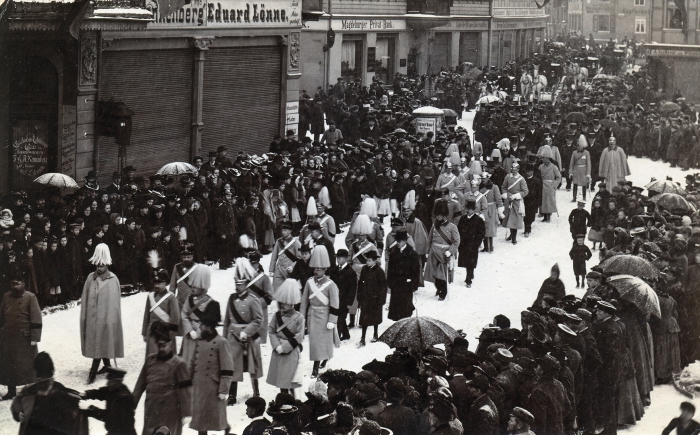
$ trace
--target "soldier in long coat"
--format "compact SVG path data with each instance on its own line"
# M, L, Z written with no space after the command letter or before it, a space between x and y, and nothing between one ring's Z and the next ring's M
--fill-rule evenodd
M260 344L260 336L265 333L263 329L263 311L260 299L251 293L249 284L256 276L256 272L247 258L241 257L236 260L234 276L237 291L230 296L226 308L226 313L223 326L224 336L228 341L231 349L234 366L234 371L228 401L229 405L235 404L236 400L238 382L243 381L243 372L249 372L252 381L254 396L259 396L258 379L263 376L263 371Z
M154 322L161 321L168 325L171 332L171 340L175 346L175 337L180 327L180 307L176 297L166 289L166 283L170 280L166 270L162 269L156 272L156 276L153 279L153 291L148 293L142 329L142 335L146 344L146 356L157 352L158 348L154 337L150 335L151 326Z
M430 282L434 282L437 290L436 294L441 301L444 300L447 294L447 282L452 278L455 265L454 257L458 254L460 239L459 231L455 225L447 220L448 212L448 206L446 201L437 201L434 208L434 213L436 220L429 233L428 242L430 249L424 274L424 280Z
M336 285L325 273L331 265L326 248L322 246L317 246L313 249L309 264L314 270L314 277L307 281L304 290L301 301L300 314L305 315L309 338L309 358L314 362L312 377L318 376L318 371L323 361L324 366L328 359L333 357L334 348L340 342L336 328L338 319L339 293Z
M201 338L195 341L191 360L187 363L192 381L192 418L189 427L194 430L205 433L210 430L220 431L229 430L226 412L226 403L233 375L234 365L229 343L225 338L218 335L216 328L221 320L220 306L217 301L211 300L202 310L199 318L201 322L200 326Z
M540 211L544 216L543 221L547 222L551 221L551 214L557 212L556 197L556 191L561 181L561 174L557 166L548 159L544 159L543 163L539 167L542 183L542 203L540 207Z
M180 305L182 308L192 292L192 286L190 277L194 272L198 268L206 266L194 262L194 254L189 247L185 247L180 253L181 257L181 262L176 264L173 269L169 287L169 291L175 294Z
M182 424L185 417L191 416L192 408L191 398L192 392L192 383L188 369L187 364L175 354L175 344L172 339L172 332L167 322L155 321L149 330L149 334L156 343L157 351L147 356L133 391L134 401L137 405L145 391L146 395L144 410L144 424L142 435L151 435L155 429L161 426L168 427L172 435L180 435L182 431Z
M389 264L387 270L387 282L388 286L391 290L388 318L395 321L411 316L415 308L412 302L414 293L420 285L421 271L421 262L419 257L414 248L408 243L409 235L405 229L399 229L395 235L395 245L391 247L387 255L389 258Z
M92 383L97 375L97 371L101 358L106 367L110 365L109 358L124 358L124 347L121 314L121 290L119 281L115 274L108 270L108 266L112 264L109 248L104 244L98 244L89 262L96 266L96 271L89 274L84 285L82 293L80 319L81 347L83 356L92 359L92 365L88 379L88 383Z
M41 312L35 295L25 290L23 277L18 273L9 277L10 291L4 294L0 308L0 384L8 386L8 392L1 400L7 400L16 396L16 386L34 383L33 361L37 354L37 343L41 340L42 324Z
M270 322L268 330L270 344L273 352L270 361L266 382L280 389L284 393L289 393L292 389L301 387L301 376L296 372L299 368L305 327L304 317L294 309L294 305L298 304L300 300L297 281L291 278L286 280L277 290L275 296L279 309Z
M386 302L387 292L387 284L386 277L377 260L379 256L377 251L371 251L366 255L367 263L363 267L358 281L357 298L360 305L360 315L359 324L362 328L362 336L358 346L365 346L366 331L368 326L374 326L374 334L373 341L377 341L378 337L378 325L382 323L383 319L383 307Z
M193 356L196 345L196 340L200 339L201 316L208 304L213 300L207 293L210 281L210 276L211 272L209 267L199 264L194 272L192 272L190 282L192 282L191 293L182 306L181 313L182 330L183 338L180 353L183 360L189 364L190 361Z
M523 229L525 210L523 199L527 196L529 192L527 182L518 172L520 167L518 163L513 163L510 174L505 177L501 190L505 208L504 215L502 222L503 226L510 229L510 234L506 240L512 241L513 244L517 244L517 229Z
M586 192L587 186L591 181L591 157L589 152L583 148L583 143L580 143L577 149L572 153L569 165L569 174L570 178L573 183L573 198L572 202L576 200L577 196L577 188L581 185L583 199L586 200Z
M499 220L504 217L504 211L503 200L498 186L488 179L483 179L480 185L480 191L486 199L487 207L483 214L485 227L484 240L484 247L482 252L493 252L493 237L497 236L497 230L499 226Z
M273 278L272 287L276 291L283 282L290 276L296 262L300 257L301 242L292 236L292 223L284 221L281 225L281 232L282 236L276 241L271 254L270 264L270 268L273 272Z
M631 174L625 153L622 148L617 147L615 137L611 137L609 140L608 147L603 150L600 157L598 176L605 179L607 186L616 186L619 181L623 181Z
M474 270L477 265L479 252L479 248L485 236L485 227L484 220L474 212L476 207L474 202L470 201L466 205L466 214L462 216L457 226L460 236L458 267L465 267L467 270L466 284L469 289L474 278Z
M250 262L257 274L248 284L247 286L254 296L258 297L263 313L263 323L261 327L260 338L260 344L267 344L267 336L261 331L267 331L269 321L268 314L268 306L273 300L274 290L270 278L265 272L263 267L260 263L261 257L260 253L256 251L248 254Z

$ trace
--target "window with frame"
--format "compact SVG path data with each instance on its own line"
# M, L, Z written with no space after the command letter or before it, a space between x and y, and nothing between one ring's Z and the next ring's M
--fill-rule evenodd
M615 18L608 14L599 14L597 15L593 15L593 31L598 32L614 32L615 23L614 19Z
M666 28L671 29L683 29L683 15L681 9L679 9L674 0L666 0Z
M646 32L646 18L642 17L636 17L635 20L635 33L638 34L645 34Z
M634 5L637 6L645 6L645 0L635 0Z

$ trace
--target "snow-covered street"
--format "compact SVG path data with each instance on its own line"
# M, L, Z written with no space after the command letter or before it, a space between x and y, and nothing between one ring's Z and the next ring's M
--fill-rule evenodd
M582 296L585 290L575 288L575 281L568 253L572 242L567 220L569 213L575 206L571 193L562 188L557 193L558 215L552 215L552 223L542 223L537 219L529 238L519 237L517 246L505 241L506 230L501 228L494 242L494 253L481 253L472 288L467 289L464 283L466 271L460 267L444 303L438 301L432 284L415 292L417 315L431 316L446 322L455 328L465 330L471 349L475 350L478 337L482 328L498 314L503 314L510 318L514 327L519 327L520 312L532 303L542 282L548 276L551 266L559 262L562 278L568 292ZM104 385L104 377L100 376L94 385L88 386L86 382L91 361L81 356L79 330L79 307L52 314L44 318L43 334L39 349L50 353L56 365L56 380L71 388L81 391ZM131 389L134 385L145 356L145 344L141 336L142 324L147 294L141 293L122 299L122 307L126 357L117 361L119 367L128 370L125 382ZM677 415L680 402L687 399L669 385L654 388L651 398L652 403L642 420L624 433L660 433L671 418ZM335 351L335 357L327 363L329 369L341 368L356 371L374 358L383 359L390 350L384 343L370 343L359 351L356 346L360 335L360 328L350 330L352 338ZM661 179L669 176L682 183L687 173L663 163L629 157L631 179L637 187L646 184L652 176ZM228 408L228 417L233 433L240 434L248 423L243 403L253 392L247 377L239 387L239 404ZM215 267L212 272L212 286L208 293L223 305L234 290L232 270L222 271ZM9 410L10 402L0 402L0 434L16 434L19 426L12 418ZM260 381L262 397L271 401L279 390L265 383L265 376ZM308 346L305 345L305 386L310 380L312 364L308 359ZM143 419L143 399L136 413L136 430L141 431ZM101 421L90 420L91 433L98 434L105 432ZM262 346L265 370L271 354L270 344ZM336 248L344 247L344 236L336 237ZM460 123L470 127L473 111ZM380 334L393 323L385 319L380 328ZM597 250L588 265L588 269L597 263ZM270 257L266 255L262 263L267 271ZM274 301L269 310L270 317L276 312ZM390 231L388 218L384 221L386 233ZM303 397L303 391L297 391L297 397ZM0 394L5 394L5 388L0 386ZM192 430L186 428L185 433L194 434Z

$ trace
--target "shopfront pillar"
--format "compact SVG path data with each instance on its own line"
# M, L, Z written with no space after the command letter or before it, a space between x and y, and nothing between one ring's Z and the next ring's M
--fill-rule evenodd
M460 49L460 37L461 35L459 31L453 31L451 39L451 53L450 60L451 58L450 65L452 67L458 67L460 59L459 57Z
M377 38L377 32L368 32L366 38L366 43L363 48L363 55L364 63L365 67L363 75L363 86L370 86L372 82L373 77L375 76L374 67L369 65L368 50L370 47L376 50ZM369 71L370 68L373 71Z
M214 39L213 37L193 37L191 41L194 51L194 62L192 88L192 106L191 115L192 119L191 126L190 155L190 161L194 161L194 157L201 154L202 129L204 128L203 118L203 100L204 68L205 54L208 50Z

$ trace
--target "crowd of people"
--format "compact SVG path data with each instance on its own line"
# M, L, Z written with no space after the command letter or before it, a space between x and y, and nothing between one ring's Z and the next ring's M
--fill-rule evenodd
M238 384L248 372L255 396L245 402L253 422L247 433L386 434L518 434L610 433L641 418L655 384L672 382L673 375L698 358L700 317L695 290L700 282L699 177L689 174L684 187L670 180L652 180L647 192L625 180L629 173L625 152L691 168L697 138L694 114L678 96L675 109L653 92L645 70L572 85L565 79L553 80L552 101L522 100L504 78L512 72L558 58L571 63L586 51L559 48L554 52L475 76L444 70L435 78L396 76L391 90L377 80L368 88L342 82L311 97L302 90L299 136L274 137L267 154L229 156L226 146L192 161L197 172L177 178L155 175L144 179L133 165L113 174L110 186L98 186L97 174L90 171L80 189L62 197L59 191L11 192L0 211L0 289L4 293L0 313L0 384L7 385L13 413L26 433L39 433L51 417L73 431L86 415L103 420L109 433L134 433L134 410L145 393L144 435L164 429L179 434L186 423L198 432L229 429L225 408L237 403ZM530 238L538 213L545 224L557 213L556 194L567 191L579 206L570 213L571 257L578 287L587 288L584 298L567 295L556 265L532 305L522 312L519 329L501 314L483 331L473 352L462 335L442 347L398 348L383 361L370 361L360 373L324 369L340 341L349 340L352 327L362 328L358 347L366 346L368 328L376 341L388 299L388 318L396 322L414 315L413 293L427 282L434 283L438 300L445 301L457 267L467 268L466 287L473 286L480 253L491 254L499 231L516 246L520 230ZM51 357L36 350L41 337L41 309L80 299L82 355L92 360L87 383L106 373L108 386L78 394L54 381ZM122 382L125 371L111 366L110 359L124 357L121 295L147 290L142 333L146 346L145 362L132 395ZM495 102L479 104L472 131L446 123L434 133L417 133L412 110L426 104L463 112L484 92L506 92ZM638 275L658 298L659 312L653 312L628 295L615 275ZM235 291L222 306L207 294L213 267L234 269ZM294 391L302 386L299 365L307 345L314 379L304 401ZM281 390L270 404L260 397L258 381L266 373L266 382ZM79 399L105 400L108 408L74 412ZM607 265L619 255L649 271L614 269ZM585 263L594 257L585 240L598 244L600 264L589 271ZM266 371L259 346L269 342L273 352ZM347 226L344 249L335 249L336 239ZM60 403L66 415L59 418L50 409ZM672 201L663 197L668 188L681 195ZM259 264L270 253L269 271ZM684 426L691 409L684 404ZM16 386L32 384L18 393Z

